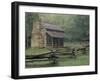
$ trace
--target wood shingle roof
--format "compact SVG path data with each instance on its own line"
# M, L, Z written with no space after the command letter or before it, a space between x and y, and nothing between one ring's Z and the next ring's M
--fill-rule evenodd
M64 30L60 27L56 25L47 23L42 23L42 28L43 26L46 30L46 33L52 37L59 38L64 38Z
M42 26L47 29L52 30L59 31L63 31L64 33L64 30L60 27L56 25L47 23L42 23Z
M51 31L47 31L47 32L51 37L60 38L64 38L64 32Z

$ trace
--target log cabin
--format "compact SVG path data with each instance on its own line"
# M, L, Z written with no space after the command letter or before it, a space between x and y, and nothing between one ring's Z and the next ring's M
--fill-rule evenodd
M34 22L33 25L32 33L31 38L31 47L40 47L38 48L45 47L51 47L56 48L65 46L64 45L64 30L60 27L56 25L45 22L46 23L42 22L36 21L38 22Z

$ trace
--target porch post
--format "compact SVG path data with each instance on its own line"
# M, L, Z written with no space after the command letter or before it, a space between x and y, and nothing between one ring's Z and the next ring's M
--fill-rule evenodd
M54 44L53 43L53 37L51 37L52 43L52 48Z

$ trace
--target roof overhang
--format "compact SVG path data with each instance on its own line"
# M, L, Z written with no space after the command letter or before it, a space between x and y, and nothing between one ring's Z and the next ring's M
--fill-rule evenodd
M58 38L64 38L64 32L52 31L47 31L47 32L51 37Z

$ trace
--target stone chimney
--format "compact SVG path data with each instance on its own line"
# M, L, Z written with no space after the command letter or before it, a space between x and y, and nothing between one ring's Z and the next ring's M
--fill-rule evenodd
M31 41L31 47L38 47L39 48L44 47L44 38L42 30L43 28L41 26L41 22L39 21L35 21L37 22L33 22L32 36Z

